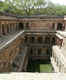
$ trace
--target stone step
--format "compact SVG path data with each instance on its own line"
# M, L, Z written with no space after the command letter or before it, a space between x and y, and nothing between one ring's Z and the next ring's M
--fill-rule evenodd
M8 74L10 73L4 74L0 74L0 80L5 80L3 79L8 80L66 80L66 74L60 73L18 73L14 72L16 73L12 73Z

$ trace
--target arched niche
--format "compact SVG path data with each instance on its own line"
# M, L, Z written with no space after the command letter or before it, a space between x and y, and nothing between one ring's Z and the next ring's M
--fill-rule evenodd
M29 29L29 22L26 22L26 29Z
M19 29L22 30L24 29L24 27L23 23L20 22L19 25Z
M5 26L6 25L2 24L2 32L4 36L5 34Z
M45 39L45 43L48 44L50 44L50 38L51 36L50 35L46 35Z
M42 36L38 36L37 39L38 43L42 43L43 41L43 37Z
M55 27L55 23L52 23L52 28L54 31Z
M33 43L35 42L35 37L33 36L30 37L30 42Z
M52 39L51 44L54 45L55 45L56 42L55 37L52 37Z
M57 30L63 30L63 23L58 23L57 26Z

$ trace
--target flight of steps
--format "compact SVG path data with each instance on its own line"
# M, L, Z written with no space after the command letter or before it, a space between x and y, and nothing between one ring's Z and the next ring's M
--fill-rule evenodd
M22 70L24 62L24 60L27 54L27 46L23 52L18 54L14 61L12 65L13 66L12 70L13 68L13 72L20 72Z

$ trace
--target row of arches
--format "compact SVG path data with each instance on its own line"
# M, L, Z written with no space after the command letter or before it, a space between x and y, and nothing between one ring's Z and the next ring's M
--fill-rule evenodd
M30 51L31 56L50 56L50 52L48 48L44 47L32 47L31 46Z
M19 22L21 23L7 23L9 24L2 23L4 24L0 23L0 34L6 35L4 34L15 32L19 30L28 29L29 29L29 23L25 23ZM55 25L55 23L52 24L52 29L55 29L55 26L57 31L58 30L62 30L61 31L65 30L65 25L62 23L57 23L57 28Z
M50 35L43 36L39 36L35 35L37 36L31 36L33 35L30 36L26 35L24 39L26 40L24 40L26 44L27 43L36 43L34 44L38 43L42 44L40 43L44 44L42 43L47 44L55 44L56 40L55 42L55 35L54 37Z
M65 25L62 23L57 23L56 28L56 30L60 30L61 31L65 30ZM55 23L52 24L52 29L55 29Z
M19 30L23 30L24 28L24 24L22 23L9 23L7 24L3 23L5 24L0 23L0 35L5 35L9 33L13 33L19 31Z

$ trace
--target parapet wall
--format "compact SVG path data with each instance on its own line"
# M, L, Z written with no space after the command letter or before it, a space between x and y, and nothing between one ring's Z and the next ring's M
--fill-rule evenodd
M19 33L14 36L8 41L3 45L1 46L2 48L0 50L0 72L10 72L11 70L12 64L14 60L19 53L20 51L20 47L23 43L23 39L20 33ZM21 31L21 33L22 33L22 32Z

